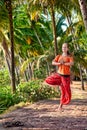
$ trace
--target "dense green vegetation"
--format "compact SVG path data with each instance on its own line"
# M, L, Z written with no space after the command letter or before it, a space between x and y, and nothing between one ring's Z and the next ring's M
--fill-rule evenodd
M74 57L75 61L74 66L71 68L74 79L79 78L82 82L82 89L84 89L84 80L87 80L87 37L86 28L84 25L84 20L82 17L78 0L74 1L74 0L67 1L61 0L62 1L56 0L42 0L42 3L38 0L31 0L33 1L25 0L27 1L19 0L21 1L13 0L15 1L7 0L1 0L0 3L0 113L7 109L10 106L18 103L22 101L26 102L27 101L31 102L36 101L47 98L55 97L59 95L59 91L55 93L55 90L44 85L43 84L44 79L53 71L55 70L51 63L56 54L61 53L61 47L64 42L69 42L70 51ZM12 82L16 82L13 85ZM12 17L10 16L12 12ZM11 7L12 4L12 9ZM10 24L10 29L9 27Z
M12 106L21 102L25 102L23 103L29 102L33 103L33 102L45 99L47 99L55 97L59 97L59 91L58 91L53 88L47 86L43 84L42 80L38 79L35 80L35 79L28 82L21 82L17 87L16 93L12 94L11 89L11 85L10 87L9 80L10 82L9 77L7 71L6 72L4 71L3 75L1 71L0 75L1 79L0 80L0 113L4 112L5 110L11 106Z

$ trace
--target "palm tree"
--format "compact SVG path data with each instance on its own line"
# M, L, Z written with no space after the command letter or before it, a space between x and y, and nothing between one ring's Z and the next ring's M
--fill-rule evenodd
M73 9L74 10L77 12L79 12L80 11L79 6L79 4L77 0L71 0L71 4L68 4L67 7L67 9L65 5L61 5L60 9L63 9L60 11L64 12L62 13L65 14L66 17L69 25L69 28L66 30L70 30L70 34L71 33L73 37L72 36L73 43L72 41L74 48L75 49L73 50L78 51L78 48L80 50L78 43L76 40L77 38L75 35L76 31L76 27L72 26L74 25L71 19L72 17L71 13ZM81 66L82 62L81 64L79 60L77 67L78 66L80 74L79 72L80 76L80 78L82 82L82 88L84 91L84 85L82 73L82 66L81 68L82 64ZM76 23L78 24L81 22Z
M57 46L57 42L56 29L55 16L55 8L54 4L55 6L55 1L51 0L52 1L46 0L48 1L43 0L43 1L34 0L30 3L29 1L29 4L33 5L32 7L33 7L33 9L35 8L33 6L34 6L35 6L36 9L41 10L41 13L43 9L44 10L48 8L50 9L52 19L52 23L53 27L52 25L53 31L54 45L54 49L55 57L57 55L58 51ZM30 6L29 7L30 9ZM40 8L37 8L38 7Z
M23 5L21 5L14 9L14 32L15 48L16 54L19 55L19 61L21 61L23 62L19 64L23 66L21 67L18 66L19 72L18 70L19 73L20 71L19 67L20 68L24 68L22 69L21 69L24 74L25 74L25 78L27 81L31 79L33 75L32 75L31 71L33 62L30 60L28 60L33 58L31 57L35 57L35 55L43 54L43 52L41 44L38 44L38 39L35 32L34 32L35 30L31 28L33 26L36 30L38 35L39 35L40 40L41 39L45 49L47 44L45 44L47 40L48 43L50 43L51 39L50 41L50 37L48 41L48 36L50 35L47 35L47 37L45 32L47 28L46 25L45 25L43 20L44 18L37 22L33 23L32 22L34 21L30 21L29 17L27 16L26 7L26 6L22 4ZM52 32L49 30L48 28L49 32ZM46 35L45 36L45 37L42 36ZM32 23L33 25L31 26ZM17 69L17 66L16 67Z
M87 5L86 0L78 0L80 7L83 19L86 31L87 31Z
M9 20L10 28L10 33L11 47L11 78L12 90L13 94L16 90L15 81L15 70L14 57L14 39L13 28L13 24L12 11L12 1L10 0L5 0L5 4L8 11Z
M8 30L9 25L8 27L9 23L8 18L8 13L5 7L4 3L1 4L0 13L0 19L1 17L0 22L0 41L2 44L1 45L4 52L4 57L5 57L9 72L10 78L11 76L11 59L9 47L10 41L7 34L10 32L8 32L9 28Z

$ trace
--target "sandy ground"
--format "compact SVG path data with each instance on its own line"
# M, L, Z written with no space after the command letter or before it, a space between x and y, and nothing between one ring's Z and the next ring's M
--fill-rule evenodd
M72 86L71 84L72 94L72 99L70 104L63 107L64 111L60 112L59 110L58 112L59 99L55 99L43 100L27 106L26 107L22 107L7 114L5 114L0 116L0 130L87 130L87 86L86 82L85 85L86 91L81 90L81 83L79 82L73 82Z

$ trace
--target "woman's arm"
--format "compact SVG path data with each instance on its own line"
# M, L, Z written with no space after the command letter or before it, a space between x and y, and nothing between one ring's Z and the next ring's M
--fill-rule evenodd
M59 61L61 62L52 61L52 65L56 65L57 66L62 65L71 66L75 63L72 61L73 62L69 62Z
M73 57L70 57L69 62L65 62L64 65L69 66L70 66L74 65L74 61Z
M64 62L62 61L60 62L52 61L52 65L58 66L64 64Z
M63 64L67 66L71 66L75 63L73 62L67 62Z
M62 63L58 62L60 55L57 55L53 61L52 60L52 65L59 66L57 65L62 65L60 64Z

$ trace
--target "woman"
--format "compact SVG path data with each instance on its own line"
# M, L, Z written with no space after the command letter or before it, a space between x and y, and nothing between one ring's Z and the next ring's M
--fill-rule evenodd
M52 65L58 66L58 72L53 74L45 79L45 82L50 85L55 85L53 86L58 85L60 86L61 93L61 97L60 101L59 110L62 110L62 106L67 104L69 103L71 99L71 95L70 82L70 69L74 62L73 61L73 57L69 54L69 50L67 42L66 44L65 42L62 46L62 53L61 55L57 55L53 61L52 60Z

